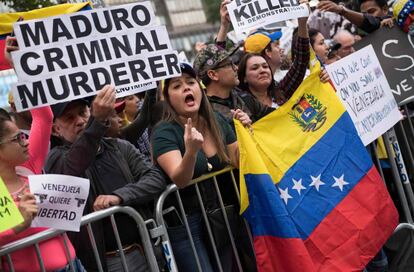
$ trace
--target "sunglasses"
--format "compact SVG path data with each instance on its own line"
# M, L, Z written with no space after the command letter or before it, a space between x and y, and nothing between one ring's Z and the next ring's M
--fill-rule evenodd
M26 134L22 132L17 133L14 137L1 141L0 140L0 144L4 144L12 142L17 142L20 146L24 146L26 142Z

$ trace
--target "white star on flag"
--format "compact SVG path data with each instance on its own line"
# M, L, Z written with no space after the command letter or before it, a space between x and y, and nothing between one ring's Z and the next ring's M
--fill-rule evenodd
M319 193L319 188L321 185L325 185L325 183L319 178L321 178L321 174L316 177L311 176L312 182L309 186L314 186Z
M335 179L335 183L331 186L334 187L339 187L339 188L342 192L343 190L344 185L348 185L349 183L344 180L344 173L340 178L334 177L333 178Z
M295 185L291 188L294 190L297 190L298 194L301 195L301 190L305 190L307 188L303 186L302 183L302 179L297 180L293 179L292 180L294 184Z
M293 197L289 195L288 191L288 187L284 190L280 188L278 188L280 193L280 196L284 201L287 206L288 199L290 199Z

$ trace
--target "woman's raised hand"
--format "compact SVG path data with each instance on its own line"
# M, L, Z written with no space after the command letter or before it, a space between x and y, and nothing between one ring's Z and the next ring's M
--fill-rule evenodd
M201 148L204 141L203 135L194 127L192 125L192 119L188 117L187 122L185 125L184 140L185 146L185 150L191 154L193 154L197 153L200 148Z
M36 204L36 200L34 195L30 193L25 193L21 198L18 204L18 207L21 214L24 219L24 222L20 224L13 228L16 234L26 229L30 226L33 219L37 214L38 210L38 206Z

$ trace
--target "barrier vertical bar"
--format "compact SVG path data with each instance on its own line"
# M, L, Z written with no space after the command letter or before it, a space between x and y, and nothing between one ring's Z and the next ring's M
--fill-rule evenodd
M95 259L97 263L98 271L103 272L102 264L100 258L95 239L92 228L90 223L88 223L86 227L87 227L87 230L92 247L95 257Z
M402 132L402 136L403 136L404 143L407 147L407 151L409 158L410 163L413 168L414 166L414 158L410 147L406 133L404 128L402 124L402 121L398 122L398 123Z
M44 264L43 259L41 255L40 248L38 243L35 243L35 249L36 253L39 263L40 268L42 272L45 272L46 270Z
M389 138L395 154L396 158L397 168L400 174L404 188L405 192L406 191L408 202L410 205L413 212L414 210L414 194L409 180L407 171L401 151L401 149L395 133L395 130L393 128L389 130Z
M214 236L213 236L211 228L205 209L204 203L203 203L200 191L198 187L198 186L197 182L195 185L196 191L201 209L202 214L205 222L209 238L212 245L213 252L218 266L219 271L221 271L222 272L223 270L219 256L217 250L216 244L214 240Z
M408 222L409 223L413 223L413 221L408 204L407 198L405 194L402 182L400 178L398 169L395 161L393 152L391 150L391 144L389 140L389 132L386 132L385 135L384 140L385 146L388 156L390 159L391 168L394 179L395 184L397 188L398 193L400 197L401 203L404 213L405 216Z
M223 215L223 216L226 226L229 236L231 245L233 250L234 255L236 259L236 262L238 266L239 271L243 271L240 260L237 250L234 240L233 235L229 222L225 207L222 198L220 190L218 185L216 176L213 177L213 182L218 196L219 202Z
M76 272L73 265L73 260L71 258L66 238L67 240L68 238L66 233L63 233L61 236L64 243L65 253L66 257L68 261L68 263L70 267L71 271Z
M191 231L188 222L182 201L178 190L177 189L176 194L177 200L179 205L180 211L182 215L185 226L190 243L194 256L196 260L197 266L199 271L202 272L201 264L195 246Z
M125 254L124 255L122 244L120 239L119 234L115 220L114 215L111 215L110 218L111 223L115 238L118 248L121 259L121 261L123 268L125 272L129 272L129 270L126 263Z
M377 168L381 176L384 183L385 183L385 179L383 171L381 165L376 146L377 141L376 141L372 143L371 142L370 146L374 154L375 160L377 164Z
M7 261L9 266L9 270L10 272L14 272L15 271L14 267L10 254L5 255L7 256Z
M243 221L250 240L251 248L254 249L253 235L252 235L249 224L248 223L244 217L242 216ZM237 186L236 180L234 176L233 170L230 171L233 184L235 188L236 193L237 191L237 197L240 204L241 202L240 197L240 193ZM253 249L254 255L255 253Z
M410 129L412 137L414 137L414 129L410 115L409 110L407 106L407 104L405 104L404 107L405 111L407 115L407 119Z

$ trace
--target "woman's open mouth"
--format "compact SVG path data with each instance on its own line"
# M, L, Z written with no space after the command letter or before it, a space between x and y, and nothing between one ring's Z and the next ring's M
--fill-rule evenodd
M195 105L195 103L194 96L191 94L187 94L185 97L185 102L187 106L191 107Z

